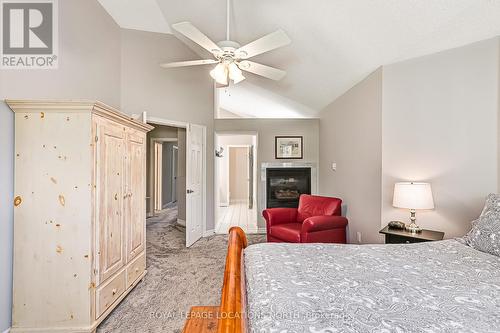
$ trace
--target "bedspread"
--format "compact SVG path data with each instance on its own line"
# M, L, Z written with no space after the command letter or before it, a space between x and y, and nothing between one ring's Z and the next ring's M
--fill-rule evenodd
M245 272L247 287L248 324L250 332L267 333L406 332L500 332L500 257L477 251L455 240L409 244L365 245L311 244L266 243L249 246L244 252Z

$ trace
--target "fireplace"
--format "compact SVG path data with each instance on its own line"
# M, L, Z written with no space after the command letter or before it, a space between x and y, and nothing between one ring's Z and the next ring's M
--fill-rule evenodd
M267 168L266 173L266 208L285 207L294 208L298 207L300 194L311 194L311 167L302 168L288 167L286 168Z

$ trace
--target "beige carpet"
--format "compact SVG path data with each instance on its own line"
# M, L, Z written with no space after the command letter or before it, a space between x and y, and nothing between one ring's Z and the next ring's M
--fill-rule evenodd
M190 248L185 247L185 229L174 224L177 213L174 208L164 211L159 217L148 219L147 224L147 275L98 328L97 332L181 332L185 319L185 314L192 305L219 305L228 236L220 235L202 239ZM252 235L248 237L250 243L263 242L265 235Z

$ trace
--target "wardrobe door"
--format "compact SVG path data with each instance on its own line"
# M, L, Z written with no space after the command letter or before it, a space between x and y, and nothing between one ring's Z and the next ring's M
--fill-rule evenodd
M98 204L97 238L97 253L96 257L98 261L99 273L99 284L111 276L124 266L126 261L125 254L124 210L125 188L125 157L127 145L125 128L121 125L104 119L99 119L97 126L97 176L98 196L97 200Z
M145 247L145 233L146 205L145 199L146 195L146 164L145 143L146 137L144 133L130 131L128 138L128 164L127 180L128 178L127 210L126 214L127 218L127 248L128 262L144 251Z

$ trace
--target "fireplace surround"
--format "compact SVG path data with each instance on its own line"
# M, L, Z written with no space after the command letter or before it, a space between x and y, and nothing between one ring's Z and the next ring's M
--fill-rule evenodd
M317 194L317 169L315 163L297 162L290 162L278 163L262 163L261 167L260 208L262 209L278 207L297 207L300 194Z

